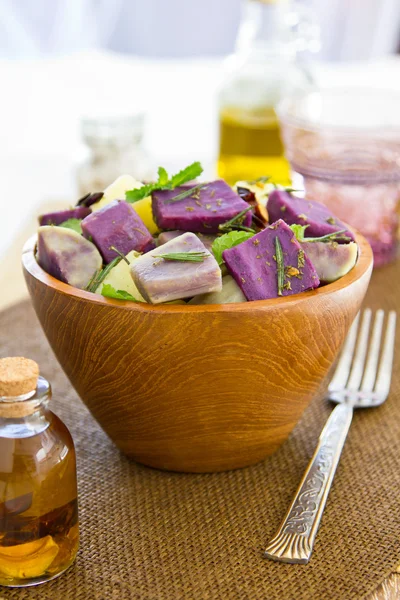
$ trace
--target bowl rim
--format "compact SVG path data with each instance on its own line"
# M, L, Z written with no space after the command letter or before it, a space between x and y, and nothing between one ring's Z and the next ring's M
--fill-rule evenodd
M95 304L123 309L136 312L165 314L188 313L213 313L222 312L235 313L252 310L263 310L279 306L286 307L290 305L306 302L312 298L328 296L355 283L363 277L373 265L373 253L368 241L354 229L349 227L353 231L359 250L356 264L347 274L334 282L316 289L280 298L228 304L186 305L154 305L107 298L101 295L79 289L60 281L43 270L38 263L35 256L35 251L37 243L37 234L30 237L25 243L22 253L22 268L34 278L46 286L62 294Z
M398 136L400 131L400 125L396 124L390 125L374 125L360 126L344 125L312 121L308 118L304 116L297 116L291 112L291 107L300 100L303 100L311 96L335 95L340 94L344 97L352 93L356 92L361 98L366 95L372 95L396 96L400 101L400 91L382 87L377 89L373 87L353 85L351 86L333 85L307 91L299 96L290 95L281 100L276 109L277 114L282 126L289 125L296 128L300 128L307 132L328 135L342 135L357 136L360 138L365 139L373 135L380 137L385 135L394 136Z

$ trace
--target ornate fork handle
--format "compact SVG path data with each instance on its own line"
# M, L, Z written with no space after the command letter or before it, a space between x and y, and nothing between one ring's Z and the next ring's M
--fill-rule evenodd
M352 420L353 408L350 404L345 403L338 405L332 412L320 436L317 447L286 515L277 533L265 550L265 556L274 560L290 563L307 563L311 557L314 541L345 440Z

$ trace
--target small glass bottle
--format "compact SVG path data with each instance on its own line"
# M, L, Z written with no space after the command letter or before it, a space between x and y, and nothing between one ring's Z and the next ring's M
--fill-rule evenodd
M68 430L58 417L47 408L51 395L50 385L39 373L38 365L29 359L15 357L0 359L0 586L21 587L38 584L55 578L67 569L73 562L77 554L79 542L77 498L76 461L73 441Z
M298 60L298 53L318 49L318 28L313 21L311 14L291 0L244 0L243 15L238 35L235 54L227 59L225 77L219 93L219 147L218 174L232 184L237 181L254 179L260 176L271 176L271 182L290 185L290 168L285 156L275 107L284 96L312 87L312 79L308 71Z
M88 193L98 192L103 190L118 177L123 174L129 174L138 180L143 181L151 179L153 174L148 157L142 144L144 131L144 113L139 113L135 115L111 118L96 117L84 118L81 123L82 137L87 147L87 155L84 161L79 165L77 173L79 192L82 196Z

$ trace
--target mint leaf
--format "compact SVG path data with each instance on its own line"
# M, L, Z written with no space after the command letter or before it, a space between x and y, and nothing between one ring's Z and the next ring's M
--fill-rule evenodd
M158 181L157 183L162 186L167 185L169 180L168 174L164 167L159 167L158 170Z
M196 178L202 174L203 170L201 163L197 161L193 163L187 167L176 174L172 176L170 183L171 183L172 189L179 186L191 181Z
M142 186L142 187L125 192L125 198L127 202L133 203L140 200L145 198L150 195L152 191L156 189L160 189L156 183L147 184Z
M309 226L310 225L305 225L305 226L297 224L292 224L294 225L290 225L290 228L293 232L297 240L300 242L304 241L305 237L304 235L305 231Z
M195 162L190 165L173 176L169 180L168 174L165 168L161 167L158 168L158 181L156 182L147 184L137 189L130 190L125 193L125 197L126 201L133 203L145 198L151 194L154 190L171 190L198 177L203 171L203 169L200 162Z
M82 231L81 224L82 219L72 218L71 218L58 225L61 227L67 228L72 230L82 235Z
M254 234L249 232L241 231L236 231L234 230L215 239L212 246L212 251L219 265L222 265L224 261L223 262L222 254L224 250L231 248L238 245L246 240L251 238Z
M101 294L106 297L115 299L132 301L133 302L140 302L134 298L131 294L123 290L116 290L112 285L108 284L104 284L102 289Z

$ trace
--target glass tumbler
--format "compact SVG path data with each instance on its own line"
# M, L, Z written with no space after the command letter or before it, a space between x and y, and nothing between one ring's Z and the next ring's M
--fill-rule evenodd
M307 196L328 206L334 214L360 231L369 241L373 249L375 266L380 266L390 262L396 258L398 249L400 204L400 93L384 90L353 88L326 88L283 100L278 108L286 154L293 171L302 175Z

